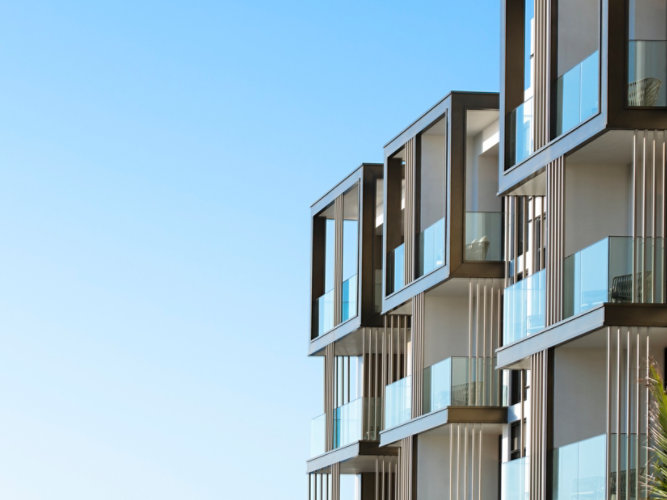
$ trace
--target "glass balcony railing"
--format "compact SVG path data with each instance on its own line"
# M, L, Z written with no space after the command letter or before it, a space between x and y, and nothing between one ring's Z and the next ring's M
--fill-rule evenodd
M501 464L501 500L530 500L530 483L529 465L528 456L523 458L512 460Z
M376 440L378 435L379 427L379 402L377 398L359 398L335 409L334 410L334 440L333 447L338 448L362 440Z
M632 107L667 107L667 40L630 40L629 44L628 85L628 105Z
M441 219L432 224L419 234L418 243L418 264L419 276L425 275L439 267L443 266L445 262L444 240L445 224L445 218Z
M423 412L427 413L452 406L493 406L501 404L500 387L500 374L494 368L494 359L487 358L451 357L439 362L424 369L423 394Z
M357 315L357 300L358 294L357 275L355 274L342 283L342 322L354 317Z
M552 451L553 500L578 499L582 498L594 500L605 500L606 458L606 435L602 435L557 448Z
M315 457L324 454L326 450L326 414L322 414L311 420L310 435L310 456Z
M560 135L586 120L599 112L599 51L596 51L557 79L556 86L557 99L556 122L556 134Z
M464 259L468 261L502 261L502 213L498 212L466 212L465 217L465 246Z
M318 323L318 331L317 329L318 336L327 332L333 328L334 324L334 290L331 289L317 299Z
M503 345L507 345L538 332L545 328L546 288L546 275L544 269L505 289L504 295L503 336Z
M564 259L563 276L563 316L567 318L608 302L645 303L664 303L664 242L663 238L608 237L593 244Z
M412 376L408 376L386 386L385 391L385 423L384 428L387 429L408 421L411 419Z
M387 259L387 277L388 287L387 294L390 294L403 288L404 284L404 254L405 248L403 243L389 252Z
M508 120L508 127L506 127L508 140L507 145L509 166L519 163L528 157L534 150L533 131L533 99L530 98L509 113Z
M640 434L638 438L637 434L612 434L610 436L610 451L608 456L610 473L609 484L610 498L624 499L629 498L633 500L640 498L644 499L651 498L647 493L643 478L646 471L647 457L650 463L653 459L652 452L647 449L647 439L646 434ZM617 445L620 441L620 448L617 455ZM639 491L639 497L635 494Z

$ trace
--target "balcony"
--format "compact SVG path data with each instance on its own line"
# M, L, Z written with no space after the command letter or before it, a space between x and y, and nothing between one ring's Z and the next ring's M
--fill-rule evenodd
M501 464L501 500L530 500L530 481L529 460L527 456L522 458L513 460Z
M639 434L639 442L636 434L612 433L610 437L609 468L610 473L609 484L610 498L649 498L645 487L642 483L642 476L646 471L647 460L652 461L651 451L647 449L647 434ZM617 450L617 444L620 440L620 450ZM636 492L639 492L639 497L636 497ZM604 441L601 446L604 446Z
M398 246L389 252L387 259L388 273L388 288L387 293L390 294L403 288L404 286L404 267L405 245L403 243Z
M502 212L466 212L465 217L465 251L464 260L469 261L502 261Z
M545 329L546 287L546 275L544 269L505 289L504 295L503 336L503 345L508 345Z
M419 234L418 242L419 254L419 276L429 273L444 264L445 220L441 218Z
M574 498L584 498L594 500L605 500L606 459L606 435L601 435L557 448L552 451L553 477L553 500L562 500Z
M558 78L556 85L557 105L556 112L556 136L561 135L599 112L599 51L595 51L585 59Z
M494 359L488 358L451 357L439 362L424 369L423 396L423 406L424 414L452 406L484 406L501 405L499 372L494 369Z
M334 290L331 289L317 299L317 336L321 335L332 329L334 325Z
M324 454L326 451L326 414L322 414L312 419L310 430L310 457L315 457Z
M565 318L581 313L607 302L624 303L664 303L664 240L660 238L608 237L593 244L564 259L563 294L563 314Z
M384 429L388 429L409 421L411 418L412 380L412 376L408 376L386 386L385 391L385 418Z
M508 156L508 167L523 162L534 150L533 131L533 99L530 98L510 112L508 119L507 134L508 140L507 144Z
M630 40L628 48L629 59L628 70L628 106L633 107L667 107L667 40Z
M380 402L379 398L359 398L346 404L334 409L334 439L333 448L339 448L361 440L377 440L379 429L379 418Z

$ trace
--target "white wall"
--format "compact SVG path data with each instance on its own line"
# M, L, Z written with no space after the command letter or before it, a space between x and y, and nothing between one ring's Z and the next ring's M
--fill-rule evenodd
M417 499L422 500L444 500L449 498L449 428L445 427L442 434L429 433L418 437L417 454ZM482 461L481 468L483 472L481 478L482 492L481 499L486 500L496 499L498 490L498 434L490 433L484 435L482 441ZM469 441L467 470L467 496L472 499L471 484L473 479L471 475L472 466L471 462L471 441ZM463 471L464 467L463 458L464 454L462 448L460 452L459 496L463 499ZM456 461L452 464L454 480L454 492L456 483ZM475 462L475 484L477 483L478 462ZM476 453L474 459L478 458ZM475 486L475 494L477 490Z
M588 349L563 347L555 349L554 364L554 447L558 447L602 434L606 433L606 376L607 372L606 361L606 349Z
M425 367L452 356L468 356L468 295L431 296L427 294L425 300L425 336L424 361Z
M610 235L622 236L631 234L631 169L629 165L604 165L566 164L565 183L565 257Z

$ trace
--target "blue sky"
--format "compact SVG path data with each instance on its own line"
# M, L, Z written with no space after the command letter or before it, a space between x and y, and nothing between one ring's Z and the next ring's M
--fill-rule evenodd
M158 499L304 498L309 419L321 412L321 363L305 358L308 320L309 205L363 161L382 161L382 145L450 90L498 90L499 2L351 2L74 1L44 2L26 1L0 4L0 432L0 497L8 499Z

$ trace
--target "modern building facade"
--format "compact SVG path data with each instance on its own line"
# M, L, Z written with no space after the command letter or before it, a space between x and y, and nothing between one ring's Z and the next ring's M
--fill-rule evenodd
M311 455L307 463L309 500L597 499L648 498L641 479L651 458L647 444L649 393L645 382L652 362L663 372L667 359L667 321L665 265L667 98L667 1L661 0L502 0L501 94L452 92L384 146L384 164L364 164L312 206L311 329L308 354L323 358L323 413L311 423Z

